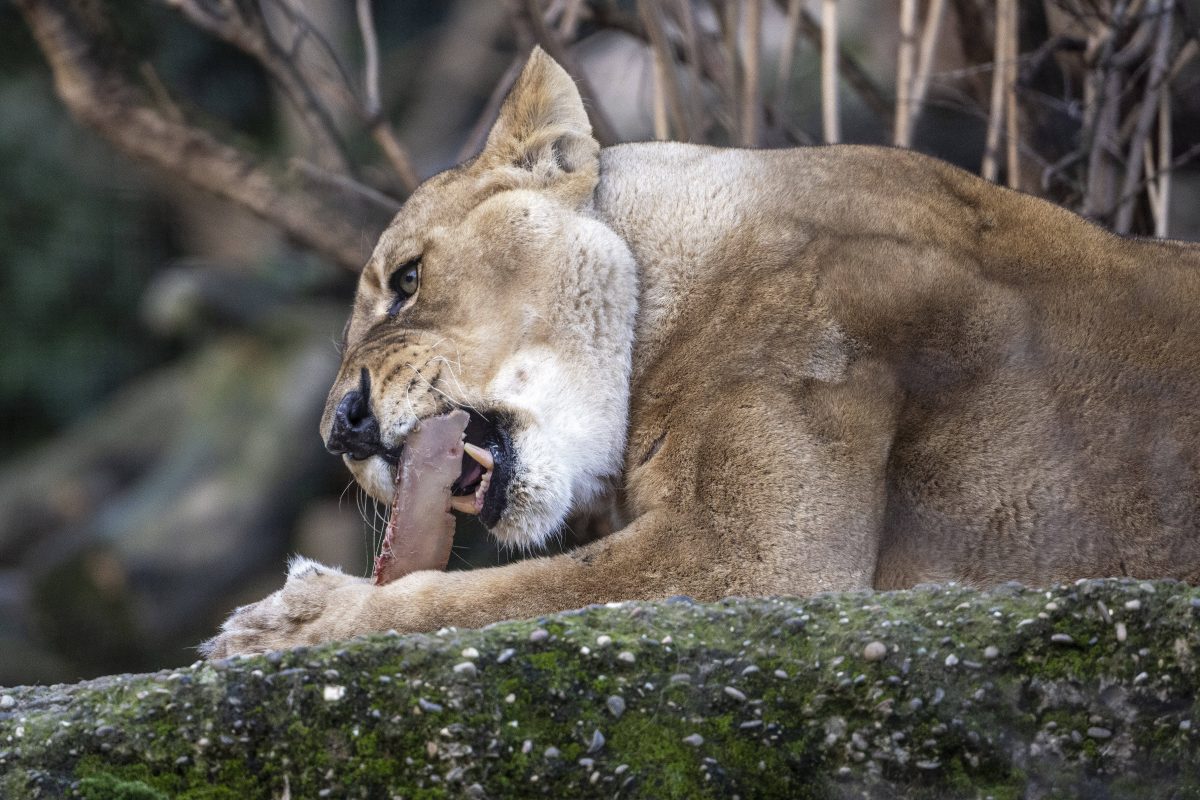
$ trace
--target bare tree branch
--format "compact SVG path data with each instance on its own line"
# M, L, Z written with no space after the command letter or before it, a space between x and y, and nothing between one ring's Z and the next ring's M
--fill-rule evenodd
M941 26L944 15L945 0L931 0L922 32L917 69L913 82L909 108L910 119L908 125L910 137L914 135L922 112L930 81L935 48L940 36Z
M787 7L787 22L781 47L778 65L773 105L775 114L782 119L790 90L795 52L799 30L802 7L802 0L789 0Z
M456 161L463 162L481 151L491 127L498 116L501 105L515 82L528 58L528 52L522 50L510 64L494 88L488 100L459 151Z
M740 128L742 146L754 147L759 144L759 134L761 107L759 87L759 77L762 25L762 11L761 0L745 0L746 17L743 31L744 45L742 49L743 68L742 72L743 84L740 95L741 101Z
M1008 15L1006 47L1003 54L1003 65L1005 100L1006 144L1006 183L1011 188L1020 189L1020 164L1019 160L1020 124L1016 88L1018 78L1019 26L1018 2L1014 0L1005 0L1004 9Z
M364 50L364 76L363 85L364 93L363 106L368 119L373 119L379 116L382 110L380 95L379 72L378 39L373 18L371 0L356 0L356 15Z
M987 180L995 182L997 176L999 147L1004 114L1005 83L1007 72L1005 64L1005 55L1008 51L1008 42L1010 17L1009 6L1015 0L998 0L995 17L995 36L990 108L988 124L985 141L985 151L980 174Z
M1122 200L1118 208L1114 226L1116 233L1129 233L1132 223L1136 197L1131 196L1141 179L1142 156L1158 110L1158 94L1169 67L1170 49L1174 11L1174 0L1162 0L1161 5L1155 3L1152 7L1156 9L1160 16L1151 57L1151 66L1142 100L1137 112L1137 123L1129 147L1129 156L1126 160L1126 169L1121 188Z
M912 121L911 98L915 51L915 34L917 11L917 0L901 0L899 28L899 41L897 57L897 92L893 133L893 144L900 147L909 147L911 143L911 125Z
M1155 235L1163 239L1169 235L1170 200L1171 192L1171 172L1169 168L1173 144L1172 139L1172 125L1171 102L1169 83L1164 81L1159 93L1159 121L1158 160L1155 172L1158 186L1159 213L1156 219Z
M1122 72L1112 66L1111 60L1116 48L1117 36L1123 29L1128 2L1118 0L1107 19L1093 21L1085 55L1085 61L1092 73L1085 85L1085 114L1083 131L1088 144L1088 160L1085 197L1082 210L1084 214L1099 219L1099 212L1114 205L1117 192L1116 178L1118 169L1117 154L1122 88Z
M326 169L350 172L350 165L340 135L330 113L313 91L312 85L301 76L296 66L296 60L288 57L270 34L257 4L234 3L214 5L196 0L162 0L199 28L236 47L254 58L261 64L292 104L311 138L318 163Z
M681 89L672 56L672 51L663 26L662 12L656 3L640 0L637 4L638 12L649 38L655 65L656 92L660 92L664 103L664 110L669 110L671 124L674 128L676 140L691 141L690 128L684 108Z
M317 28L300 5L303 0L260 0L264 5L264 16L281 52L293 63L306 82L321 99L327 109L341 108L354 114L361 114L362 103L358 96L358 90L344 62L323 31ZM275 30L283 20L290 26L288 41L283 41ZM315 47L310 56L309 43Z
M615 144L617 140L614 128L599 104L594 89L574 58L556 35L546 26L540 0L526 0L518 5L518 24L524 24L534 40L574 78L589 112L594 134L598 142L603 146Z
M1170 160L1166 168L1159 170L1159 176L1176 172L1200 157L1200 141L1187 148L1184 152ZM1127 194L1116 199L1111 207L1101 210L1096 216L1101 219L1115 214L1117 209L1123 202L1135 200L1142 192L1146 191L1152 178L1143 177L1141 181Z
M652 48L650 53L652 62L652 99L653 135L656 141L664 141L670 139L670 132L666 104L666 95L664 84L668 81L665 73L667 68L663 61L661 51Z
M888 129L892 129L894 112L892 100L876 84L864 67L844 48L839 45L837 52L837 67L840 79L857 94L867 108L871 110ZM800 31L815 46L820 47L824 37L822 24L814 18L807 9L803 9L800 18ZM784 9L787 0L777 0L777 5Z
M331 184L322 189L294 172L289 180L275 175L249 154L216 139L212 134L163 115L123 78L120 70L102 62L98 51L113 52L82 20L78 0L14 0L51 67L57 92L73 116L99 133L123 154L157 166L193 185L240 204L274 224L294 239L344 266L357 270L368 256L373 242L398 205L368 190L352 192L336 191Z
M838 56L839 50L837 16L838 12L837 0L822 0L821 65L821 87L823 130L825 143L836 143L840 141L840 118L838 104Z
M372 137L383 152L407 192L412 193L420 183L420 179L406 150L399 141L383 112L380 99L378 44L371 6L371 0L357 0L357 18L364 47L364 97L363 108Z
M731 120L728 127L732 135L737 136L737 110L740 106L741 83L739 79L741 65L738 53L738 33L740 26L740 7L737 3L729 2L724 3L714 2L714 7L717 13L723 39L720 51L724 56L724 69L722 74Z
M691 110L691 122L696 127L691 131L698 141L703 141L705 131L708 126L708 116L705 111L702 95L702 59L700 53L698 26L695 17L695 10L690 0L676 0L675 12L682 35L682 62L686 65L690 79L689 106Z

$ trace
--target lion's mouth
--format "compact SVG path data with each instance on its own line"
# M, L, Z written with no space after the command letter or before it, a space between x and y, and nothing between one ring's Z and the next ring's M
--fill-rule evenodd
M451 508L464 513L478 515L481 521L490 528L497 524L506 506L508 486L512 476L513 457L511 441L507 425L494 415L492 420L475 411L469 411L470 417L464 437L464 454L462 462L462 472L451 488Z
M462 470L451 486L450 508L458 512L477 516L489 528L497 524L507 504L507 491L512 476L513 452L509 430L502 415L492 414L487 417L475 410L468 410L469 418L463 438ZM394 470L398 470L404 444L380 454Z

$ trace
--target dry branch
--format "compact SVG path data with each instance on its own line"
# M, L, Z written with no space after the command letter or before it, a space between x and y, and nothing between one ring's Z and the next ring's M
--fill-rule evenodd
M576 82L587 109L596 139L603 146L615 144L617 140L614 128L601 107L590 81L580 68L577 62L558 36L546 25L540 0L525 0L519 5L515 20L518 25L525 27L533 40L538 44L568 72Z
M1085 115L1083 129L1088 145L1088 160L1083 214L1099 219L1101 211L1113 207L1117 193L1117 174L1119 167L1117 155L1123 80L1121 70L1114 67L1113 62L1118 36L1123 30L1129 3L1119 0L1106 19L1097 19L1089 36L1085 53L1085 61L1092 73L1085 85Z
M1009 188L1019 189L1020 179L1019 146L1020 138L1020 123L1016 89L1018 77L1019 39L1019 27L1018 4L1015 0L1005 0L1004 9L1008 13L1006 46L1003 63L1005 100L1006 144L1006 181Z
M371 6L371 0L357 0L356 14L364 49L364 94L363 109L372 137L383 152L407 192L412 193L420 183L420 179L406 150L402 145L384 115L380 99L378 43Z
M863 104L890 130L893 124L893 102L877 84L867 71L849 51L839 45L837 51L837 66L839 73L839 79L858 95ZM800 33L814 45L820 48L824 37L822 25L808 10L802 8L799 20ZM775 0L780 9L787 10L789 0Z
M482 149L489 131L497 117L502 103L515 82L528 58L528 53L523 51L516 56L494 88L484 108L478 117L460 150L456 160L462 162L479 153Z
M897 93L893 137L893 142L896 146L907 147L911 146L911 125L912 121L911 100L915 54L915 34L917 11L917 0L901 0L897 62Z
M667 79L665 75L666 68L659 50L652 50L651 54L653 74L652 86L653 90L653 123L654 139L664 141L670 138L670 130L667 115L664 85Z
M1007 73L1005 54L1009 51L1008 39L1011 16L1009 9L1014 0L998 0L995 18L995 37L989 118L985 141L985 151L981 171L982 176L987 180L996 181L998 169L998 154L1005 107L1005 89Z
M1142 156L1158 111L1158 100L1164 77L1168 72L1174 8L1174 0L1162 0L1161 6L1155 3L1159 16L1144 95L1137 112L1137 122L1130 142L1124 178L1121 187L1121 199L1113 226L1117 233L1128 233L1131 228L1136 201L1134 190L1141 180Z
M835 143L840 141L840 123L837 92L838 84L838 47L837 0L822 0L821 71L823 135L826 143Z
M690 82L689 100L690 118L697 141L703 141L705 132L708 127L708 115L705 111L701 85L703 72L701 55L699 27L695 17L695 10L690 0L675 0L675 16L681 29L682 43L682 55L680 60L686 65Z
M1155 221L1155 236L1164 238L1169 235L1171 172L1169 168L1173 144L1171 127L1172 123L1171 102L1169 84L1165 82L1160 89L1158 127L1159 125L1158 159L1156 171L1159 207L1159 213Z
M14 0L51 67L57 92L75 119L92 128L124 154L156 166L186 182L242 205L275 225L301 243L344 266L357 270L369 254L371 245L398 206L370 190L347 193L328 183L319 186L293 173L290 180L274 173L256 158L202 130L164 115L124 78L118 68L101 62L100 52L111 53L115 49L86 24L78 0Z
M783 119L789 93L802 8L802 0L789 0L787 7L787 21L780 51L774 97L773 109L778 118Z
M311 139L316 160L324 168L333 171L350 172L350 163L331 113L314 91L311 83L300 74L296 59L289 56L272 36L256 4L233 3L217 6L197 0L165 0L166 4L176 9L195 26L236 47L257 60L276 83L294 107Z
M762 0L745 0L746 17L743 32L744 45L741 51L743 59L740 125L742 146L753 147L759 144L759 124L761 108L759 88L759 76L762 24Z
M691 141L691 134L683 102L683 95L672 56L672 51L663 25L662 12L657 3L639 0L637 6L650 42L655 68L655 91L661 95L665 111L669 110L670 122L674 129L676 138L681 141ZM658 136L658 126L656 122L656 137L665 139L668 135Z
M931 0L922 32L917 69L913 82L909 112L910 118L908 125L910 136L914 135L925 101L931 76L935 48L939 39L945 6L945 0Z

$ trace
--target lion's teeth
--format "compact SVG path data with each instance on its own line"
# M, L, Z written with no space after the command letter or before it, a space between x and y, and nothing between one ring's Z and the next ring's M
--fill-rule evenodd
M460 512L473 515L478 513L476 506L475 500L473 496L452 496L450 502L451 508Z
M488 450L469 443L464 443L464 449L467 454L476 461L483 466L485 470L492 470L494 467L494 460L491 454Z

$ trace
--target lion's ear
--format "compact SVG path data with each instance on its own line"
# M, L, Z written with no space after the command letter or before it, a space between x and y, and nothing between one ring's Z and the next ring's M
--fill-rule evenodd
M535 47L503 105L489 136L482 156L491 167L515 167L532 173L541 185L576 203L586 202L597 182L599 145L594 137L579 93L570 75L539 47Z

